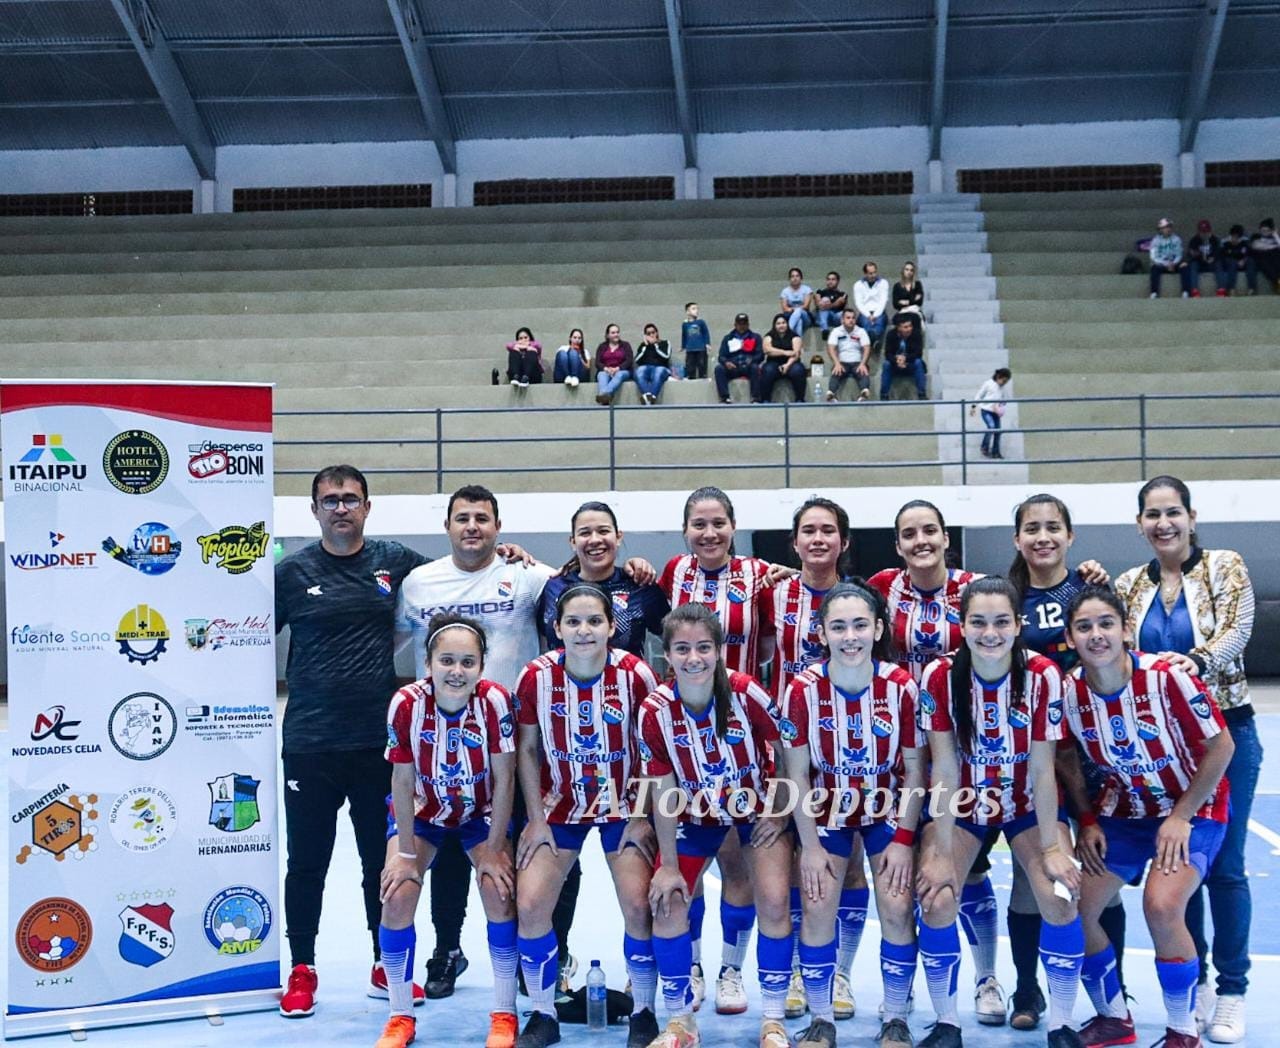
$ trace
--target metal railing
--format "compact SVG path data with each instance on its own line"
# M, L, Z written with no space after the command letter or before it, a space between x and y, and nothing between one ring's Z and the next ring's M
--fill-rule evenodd
M330 435L276 439L275 448L340 447L351 449L350 459L377 460L377 449L391 447L421 450L417 464L376 464L364 471L374 474L434 475L435 491L444 492L451 477L562 473L569 469L599 471L613 491L630 475L670 470L772 470L777 476L756 481L758 486L789 486L803 470L898 470L952 469L966 485L975 465L1007 471L1013 467L1094 464L1132 464L1141 479L1153 460L1168 469L1187 462L1280 462L1280 424L1273 393L1016 398L1008 400L1004 423L1031 416L1036 425L1001 425L1001 443L1023 453L997 460L981 457L977 446L986 429L969 411L982 406L971 400L748 404L584 407L514 407L504 410L465 408L280 410L276 419L405 419L403 436ZM521 441L553 442L565 452L555 464L536 465L520 462ZM1104 446L1078 454L1060 454L1072 435L1105 436ZM913 438L934 438L931 455L890 447ZM671 432L671 426L694 411L700 412L698 432ZM315 466L276 468L279 476L311 476ZM1264 434L1259 450L1251 450L1241 434ZM1089 422L1055 422L1054 415L1090 416ZM733 454L716 456L692 449L731 448ZM733 421L725 427L708 421L717 414ZM1178 435L1200 434L1193 447ZM990 482L993 474L984 468L982 482ZM292 428L277 421L277 434ZM894 426L883 413L895 413Z

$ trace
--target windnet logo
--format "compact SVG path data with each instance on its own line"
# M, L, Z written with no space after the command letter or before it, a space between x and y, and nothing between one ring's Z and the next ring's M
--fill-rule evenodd
M30 449L16 462L10 465L8 473L9 478L17 492L34 491L60 492L82 490L81 483L87 476L87 467L79 463L63 444L62 434L33 434Z

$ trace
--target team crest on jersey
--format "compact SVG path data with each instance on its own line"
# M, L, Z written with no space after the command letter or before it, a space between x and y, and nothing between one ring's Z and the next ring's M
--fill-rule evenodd
M1047 717L1050 724L1057 725L1062 721L1064 713L1063 708L1063 703L1060 701L1052 701L1047 708Z
M504 599L509 598L513 595L514 589L514 583L510 580L500 580L497 584L497 588L498 596Z
M384 595L390 595L393 589L391 575L390 571L383 569L373 571L373 577L379 591Z
M472 726L466 726L461 731L461 737L464 744L468 747L473 749L482 747L484 744L484 736Z
M730 722L727 726L725 732L725 740L731 744L737 744L742 742L746 738L746 733L745 729L741 723L735 720Z
M932 716L936 713L937 707L935 699L927 691L921 691L919 694L921 710L928 716Z
M1008 715L1008 720L1011 726L1017 729L1024 729L1030 725L1031 721L1031 716L1028 710L1024 708L1015 706L1010 708Z
M625 719L625 713L621 705L615 702L604 701L601 705L601 713L602 717L607 723L614 724L621 724Z
M945 617L948 623L955 624L959 624L961 620L958 609L948 606L945 612Z
M779 722L779 729L781 738L785 741L792 741L798 738L799 733L795 724L790 720L786 718L781 718Z
M503 738L509 738L513 736L515 729L513 716L509 713L502 715L499 721L499 725L500 733Z
M611 598L615 609L625 612L627 610L629 602L629 594L621 591L616 591L611 594Z
M882 716L877 715L872 718L872 730L874 735L880 738L886 738L890 736L893 726L891 720Z
M639 754L643 760L648 761L653 760L653 754L651 749L643 738L638 738L637 742Z
M1159 737L1160 732L1160 728L1155 722L1138 718L1136 721L1136 727L1138 736L1146 741L1151 741Z
M1202 692L1193 697L1190 701L1190 706L1197 716L1203 719L1209 719L1212 714L1212 705L1207 695Z
M740 580L733 580L728 583L726 587L726 591L728 598L731 602L740 604L745 602L748 598L748 590L745 583Z

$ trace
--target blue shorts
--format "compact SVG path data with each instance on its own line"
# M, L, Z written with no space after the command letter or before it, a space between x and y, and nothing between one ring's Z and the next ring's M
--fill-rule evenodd
M575 851L580 851L592 829L599 828L602 850L608 855L617 852L620 840L627 824L626 820L621 819L603 823L579 823L571 824L551 823L550 827L557 848Z
M1125 819L1099 815L1098 822L1106 837L1107 851L1104 863L1108 870L1127 882L1141 877L1145 864L1156 856L1155 838L1163 818ZM1188 850L1191 862L1203 882L1221 847L1226 833L1226 824L1197 816L1192 818Z
M744 848L749 845L754 824L750 822L735 821L732 825L718 824L697 824L682 822L677 824L677 855L706 858L715 857L731 829L736 829L739 842Z
M956 827L967 831L984 842L984 851L989 852L999 832L1003 832L1006 841L1011 843L1016 836L1037 825L1037 814L1033 811L1013 819L999 823L979 824L974 821L956 818L955 823ZM1060 808L1057 814L1057 822L1068 824L1068 816L1064 809ZM990 869L989 862L986 869Z
M487 816L477 816L456 827L448 827L429 823L415 817L414 822L414 836L426 841L437 849L448 836L455 835L466 853L489 838L491 824L491 818ZM388 811L387 839L390 840L398 834L394 814ZM431 865L434 866L436 856L433 856Z
M876 856L885 849L892 840L895 830L889 823L881 821L868 825L833 828L818 825L817 830L820 842L825 850L834 855L847 859L852 853L855 834L862 837L865 851L868 856Z

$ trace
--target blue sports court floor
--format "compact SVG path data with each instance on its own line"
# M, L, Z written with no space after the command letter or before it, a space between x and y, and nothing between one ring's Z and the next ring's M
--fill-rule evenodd
M219 1028L197 1020L89 1032L89 1044L105 1048L181 1045L185 1048L305 1045L309 1047L372 1045L385 1021L385 1003L363 996L371 960L359 897L359 869L348 822L341 818L339 839L328 883L318 953L320 989L316 1014L307 1020L287 1020L272 1012L232 1016ZM1248 859L1254 886L1253 967L1246 1043L1257 1046L1280 1044L1280 1000L1272 990L1280 979L1280 711L1258 716L1263 745L1270 755L1263 768L1250 828ZM460 979L455 997L418 1008L419 1043L426 1045L483 1045L491 1000L482 911L473 888L463 946L472 966ZM620 987L625 979L621 955L622 928L599 847L592 841L584 857L583 889L570 948L582 962L599 956L613 985ZM1142 1045L1151 1044L1163 1034L1163 1011L1137 890L1125 889L1130 926L1126 970ZM870 920L854 970L856 1018L837 1024L840 1045L871 1044L878 1030L876 1009L880 999L877 924ZM746 980L753 1007L745 1016L723 1017L706 1008L698 1015L706 1048L741 1048L755 1043L759 1012L751 960ZM962 988L973 983L967 954L961 976L964 1037L969 1048L1043 1044L1044 1030L1027 1033L976 1025ZM708 880L704 957L710 974L718 961L718 884ZM563 1045L625 1044L625 1027L591 1040L584 1027L562 1026ZM918 979L913 1032L919 1039L932 1017L922 977ZM1008 897L1008 852L995 855L996 893ZM430 919L420 911L418 958L428 957L432 946ZM1000 974L1007 987L1013 981L1007 946L1001 952ZM1091 1014L1083 991L1075 1007L1077 1024ZM8 867L2 864L0 883L7 887ZM7 776L0 772L0 788L7 796ZM7 974L0 965L0 981L7 991ZM799 1019L788 1026L798 1031L805 1023Z

